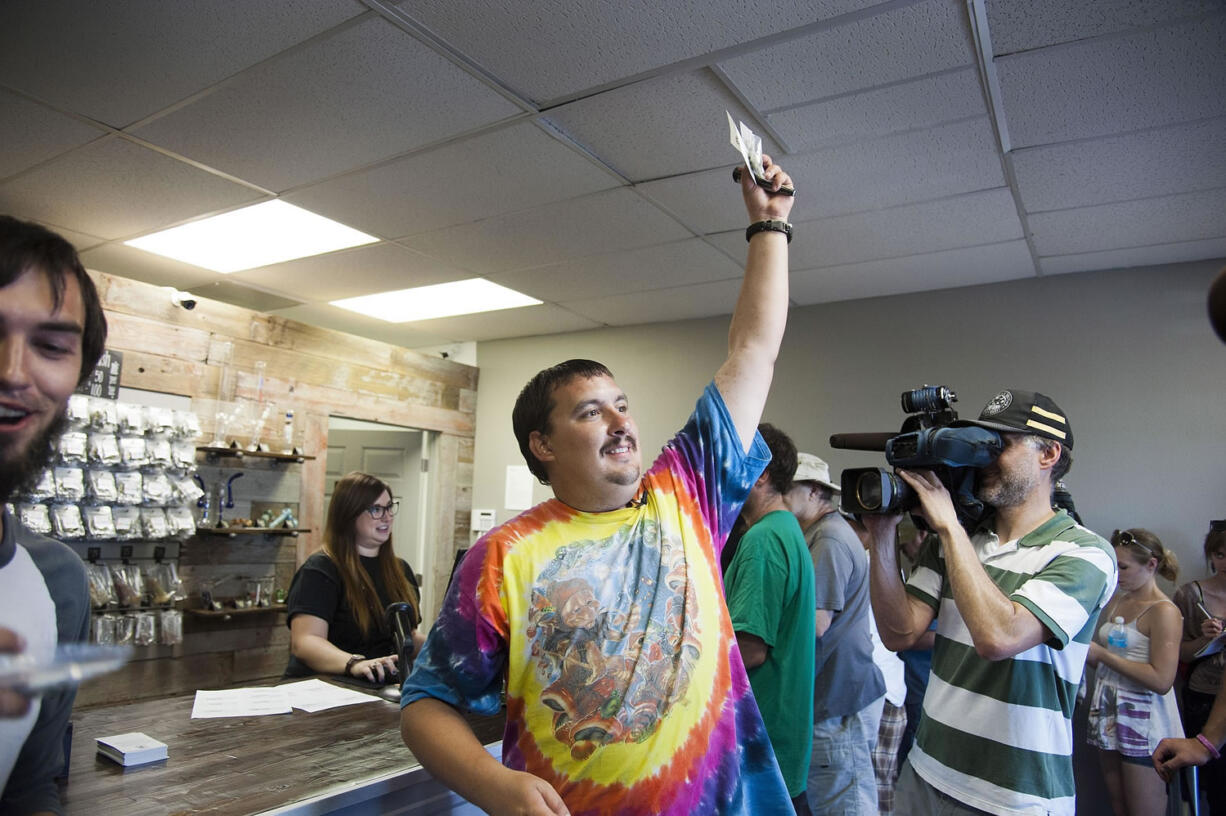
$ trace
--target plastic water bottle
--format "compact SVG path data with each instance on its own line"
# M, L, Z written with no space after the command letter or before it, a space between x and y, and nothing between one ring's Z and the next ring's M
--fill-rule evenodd
M1113 619L1112 624L1107 636L1107 645L1109 650L1114 653L1122 655L1127 651L1128 642L1127 633L1124 623L1124 618L1118 616Z

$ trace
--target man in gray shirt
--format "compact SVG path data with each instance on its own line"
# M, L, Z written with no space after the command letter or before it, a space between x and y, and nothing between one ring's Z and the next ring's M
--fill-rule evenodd
M69 242L42 227L0 215L0 504L14 498L50 462L54 443L63 427L67 398L87 378L102 351L106 336L106 322L96 290ZM88 594L83 564L76 554L61 543L31 533L11 514L0 508L0 652L24 652L40 660L50 659L59 643L85 640L89 625ZM55 778L63 767L63 739L75 695L75 687L29 696L13 690L0 690L0 814L62 813Z
M874 663L870 629L869 564L861 541L836 509L840 489L830 481L828 464L812 454L799 453L797 471L785 500L804 530L815 573L816 619L817 636L813 742L807 786L812 813L877 813L877 786L872 760L886 688L880 671Z

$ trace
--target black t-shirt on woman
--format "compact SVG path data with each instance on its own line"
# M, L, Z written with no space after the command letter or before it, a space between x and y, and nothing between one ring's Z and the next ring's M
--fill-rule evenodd
M350 605L344 596L343 582L336 564L322 551L309 556L292 580L288 595L287 626L297 614L310 614L329 623L327 640L348 654L362 654L369 658L395 654L395 647L391 634L381 614L367 638L363 636ZM375 586L381 607L385 608L391 602L379 571L377 558L360 556L360 561ZM300 677L318 673L291 654L284 677ZM402 559L397 559L409 583L417 589L416 579L408 563Z

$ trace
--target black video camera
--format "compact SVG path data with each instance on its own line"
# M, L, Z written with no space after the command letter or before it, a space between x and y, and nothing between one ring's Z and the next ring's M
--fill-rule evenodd
M987 512L986 505L974 495L976 472L995 461L1005 446L997 431L969 425L950 426L959 418L951 406L958 398L947 386L924 386L901 394L902 409L907 415L900 432L833 434L829 443L835 448L885 452L887 463L898 468L931 470L948 490L962 525L970 530L981 521ZM881 468L844 469L841 476L842 510L856 514L881 514L906 512L918 506L918 497L914 490L894 472Z

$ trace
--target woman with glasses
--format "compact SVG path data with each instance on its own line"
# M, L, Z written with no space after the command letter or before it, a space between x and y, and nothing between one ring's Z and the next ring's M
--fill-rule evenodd
M295 574L288 595L288 622L291 632L291 656L284 676L293 677L315 674L345 675L381 684L397 683L397 657L392 632L385 620L385 610L390 603L407 602L412 606L415 620L420 620L419 592L413 572L407 562L395 556L392 545L392 523L399 505L387 484L367 473L351 472L335 483L327 515L322 550L311 555ZM413 630L414 654L424 638Z
M1204 551L1210 577L1185 583L1175 592L1174 601L1185 617L1179 658L1191 668L1182 695L1185 733L1189 736L1198 734L1204 726L1226 672L1226 650L1213 650L1221 643L1213 643L1221 637L1226 616L1226 520L1212 521L1204 542ZM1198 773L1202 791L1206 793L1210 813L1219 816L1226 815L1226 760L1214 759ZM1203 650L1213 653L1196 656Z
M1177 575L1177 559L1152 532L1138 528L1114 532L1110 540L1115 549L1119 573L1117 590L1099 616L1097 632L1089 647L1087 663L1095 668L1095 682L1088 715L1088 741L1099 749L1100 763L1116 816L1150 816L1167 812L1166 783L1155 773L1150 758L1161 738L1183 735L1175 696L1172 687L1178 667L1182 620L1179 610L1155 583L1156 574L1174 582ZM1121 618L1126 644L1109 645L1109 637Z

